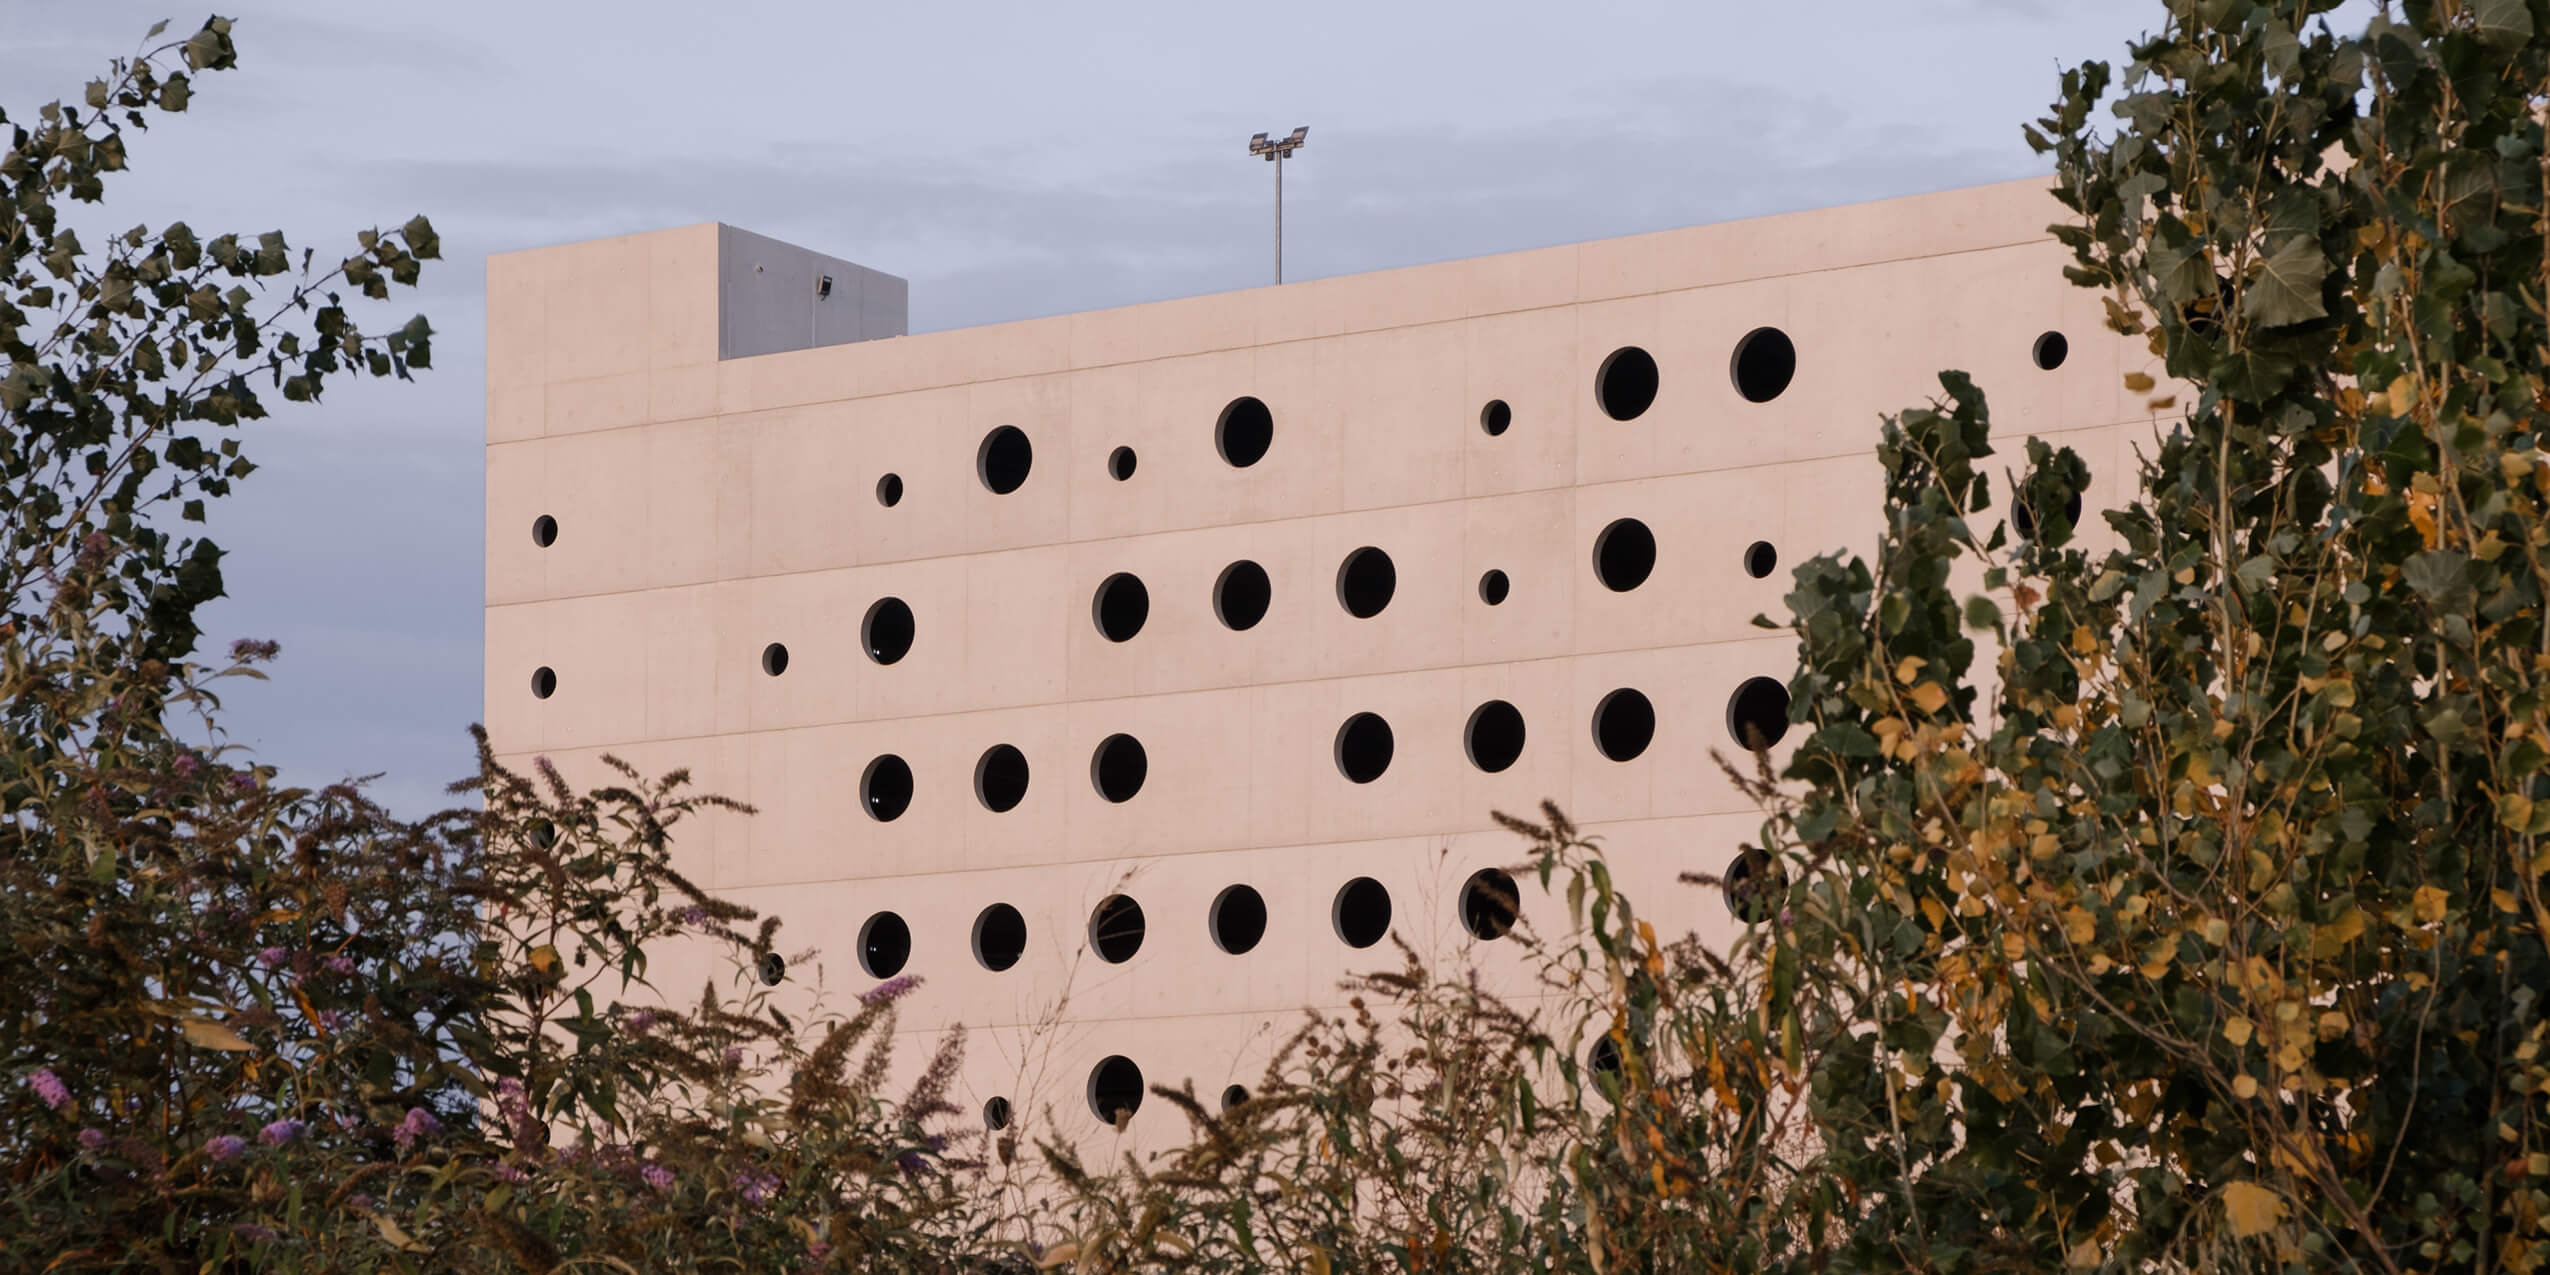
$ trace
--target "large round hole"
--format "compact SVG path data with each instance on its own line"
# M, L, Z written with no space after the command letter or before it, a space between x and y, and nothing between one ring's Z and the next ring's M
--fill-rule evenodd
M1003 1096L994 1096L984 1104L982 1118L987 1131L998 1132L1007 1129L1012 1122L1013 1114L1010 1100Z
M1235 955L1247 953L1255 947L1264 936L1268 918L1265 901L1259 892L1247 884L1237 884L1226 888L1215 898L1208 911L1208 929L1213 942L1224 952Z
M1777 551L1775 546L1767 541L1755 541L1745 551L1743 557L1744 569L1749 576L1757 579L1769 576L1777 566Z
M1517 708L1508 701L1492 700L1479 706L1470 716L1464 730L1465 751L1474 766L1487 773L1502 772L1514 764L1523 748L1526 734L1524 719Z
M911 801L914 784L912 772L904 759L892 754L883 754L871 761L863 772L860 789L863 807L871 817L881 822L893 821L906 811Z
M910 957L911 935L908 925L897 913L882 910L869 918L862 927L858 937L859 960L863 969L870 977L880 979L891 978L902 971Z
M1501 436L1510 427L1512 416L1511 407L1503 400L1497 399L1488 401L1480 413L1480 427L1490 437Z
M1753 403L1765 403L1777 397L1791 384L1796 368L1796 352L1790 338L1778 328L1765 326L1755 329L1740 339L1731 357L1730 370L1735 387L1744 398Z
M1660 386L1659 370L1653 357L1638 346L1621 347L1607 357L1597 373L1596 389L1598 402L1607 415L1618 421L1628 421L1641 415L1653 404Z
M1511 932L1519 916L1519 891L1513 876L1501 869L1491 867L1478 870L1465 882L1459 897L1460 917L1464 928L1477 940L1496 940Z
M1625 593L1641 584L1650 576L1656 562L1657 548L1652 532L1638 519L1624 518L1609 524L1598 536L1594 546L1593 562L1597 577L1609 590Z
M1246 1103L1249 1099L1249 1092L1243 1085L1231 1084L1224 1089L1221 1096L1221 1110L1225 1114Z
M1592 721L1594 738L1599 752L1605 757L1616 762L1627 762L1641 755L1652 742L1656 721L1653 705L1642 692L1630 688L1619 688L1607 695L1597 704Z
M1103 739L1093 753L1091 771L1093 784L1100 795L1110 802L1121 803L1130 799L1139 792L1147 776L1147 754L1140 742L1130 735L1118 733Z
M1092 1069L1087 1084L1087 1101L1092 1112L1101 1123L1119 1126L1138 1111L1144 1096L1144 1085L1141 1071L1132 1061L1122 1055L1112 1055L1103 1060Z
M541 699L549 698L555 693L558 679L553 669L545 665L536 669L530 680L531 690L535 697Z
M908 653L914 641L915 623L912 609L900 598L886 597L872 604L862 621L861 638L863 648L870 659L881 665L893 665Z
M764 952L757 961L757 973L764 986L777 986L784 980L786 973L786 959L777 952Z
M1372 877L1356 877L1341 887L1332 904L1332 925L1340 940L1355 949L1368 948L1380 942L1388 933L1392 917L1392 902L1387 888Z
M1505 572L1494 568L1483 573L1478 584L1478 594L1483 603L1489 606L1499 606L1510 594L1510 582Z
M978 760L974 777L975 792L982 805L991 812L1000 813L1014 809L1023 799L1029 784L1029 767L1021 750L1009 744L999 744L985 751Z
M2049 330L2036 338L2032 350L2032 360L2039 369L2051 371L2059 368L2068 356L2068 340L2062 332Z
M1272 423L1271 412L1262 401L1252 396L1243 396L1226 405L1217 423L1215 438L1218 452L1229 465L1240 468L1252 466L1264 457L1271 444Z
M1395 747L1393 734L1387 722L1377 714L1367 712L1354 714L1341 725L1334 742L1334 759L1339 771L1356 784L1370 783L1382 775L1390 765Z
M1107 471L1112 479L1120 482L1128 480L1135 474L1138 460L1136 452L1129 446L1117 446L1110 454L1107 464Z
M1729 700L1726 716L1727 732L1746 749L1762 749L1776 745L1785 734L1789 725L1790 697L1784 685L1771 677L1753 677L1740 684Z
M974 922L971 937L971 946L978 963L988 970L999 972L1012 968L1022 959L1027 940L1027 931L1023 916L1013 905L996 903L983 909Z
M2027 498L2026 488L2022 486L2014 498L2011 521L2014 532L2022 539L2032 539L2038 533L2034 507ZM2081 493L2076 490L2068 493L2065 503L2065 521L2071 528L2079 527L2083 507Z
M1032 467L1033 449L1028 437L1019 427L1004 425L989 431L978 448L977 463L978 477L984 486L995 494L1008 494L1018 489L1026 480Z
M556 541L558 529L557 520L552 516L544 514L535 518L532 528L532 538L535 545L541 548L550 547Z
M1786 888L1785 873L1777 861L1766 851L1758 847L1746 847L1727 867L1721 879L1722 890L1730 913L1747 924L1758 924L1770 919L1773 904Z
M1387 553L1377 547L1365 546L1350 553L1341 564L1337 578L1336 589L1341 606L1356 618L1371 618L1387 607L1395 592L1395 567Z
M1108 577L1099 585L1093 597L1092 612L1094 622L1099 631L1111 641L1121 643L1129 640L1141 630L1148 616L1148 592L1140 579L1132 574L1119 572Z
M1598 1038L1587 1054L1587 1072L1598 1088L1607 1093L1616 1094L1623 1082L1624 1063L1621 1050L1615 1037L1607 1032Z
M789 663L789 653L784 644L774 642L767 645L761 656L761 667L767 676L777 677L785 672Z
M1104 898L1092 912L1088 927L1088 939L1091 949L1103 960L1111 964L1120 964L1131 959L1140 950L1147 932L1143 910L1135 900L1126 895L1114 894Z
M881 506L889 508L896 506L903 497L904 491L904 482L897 473L887 473L880 478L875 489L876 498Z
M1263 567L1254 561L1242 560L1231 563L1221 572L1214 585L1213 604L1216 616L1225 626L1235 631L1245 631L1260 622L1268 611L1271 600L1271 581Z

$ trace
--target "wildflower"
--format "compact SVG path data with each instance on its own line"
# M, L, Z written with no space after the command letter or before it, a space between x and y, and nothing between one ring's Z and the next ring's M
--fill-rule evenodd
M860 996L861 1003L866 1006L873 1006L899 999L920 983L916 975L904 974L887 979Z
M242 792L254 790L257 786L257 779L254 773L249 771L236 771L231 776L231 784L234 789Z
M407 1150L417 1141L440 1132L439 1122L423 1108L411 1108L401 1122L393 1131L393 1141L402 1152Z
M81 1129L76 1137L82 1147L92 1152L104 1149L109 1144L109 1137L104 1131L93 1127Z
M350 976L357 973L357 963L347 954L341 952L329 956L324 963L327 969L336 974Z
M279 1119L263 1127L258 1136L260 1141L271 1147L282 1147L296 1140L306 1129L306 1123L293 1119Z
M359 1192L348 1197L348 1202L356 1211L369 1211L374 1205L373 1199L366 1193Z
M642 1010L627 1016L627 1026L635 1034L644 1036L653 1028L657 1021L657 1015L651 1011Z
M270 946L260 950L257 954L258 963L268 969L276 969L287 963L290 958L289 950L281 946Z
M738 1173L735 1178L735 1185L739 1195L749 1204L756 1206L764 1204L781 1184L774 1175L760 1169L747 1169Z
M280 1238L279 1233L271 1228L259 1224L249 1223L238 1223L231 1228L234 1234L251 1243L262 1244L274 1243Z
M71 1098L67 1085L49 1068L39 1068L26 1078L26 1084L47 1107L59 1112L69 1105Z
M648 1186L660 1192L670 1191L675 1181L675 1173L660 1164L648 1164L641 1171L641 1175Z
M708 922L708 916L704 909L695 905L680 909L676 916L680 923L696 927L705 926Z
M318 1011L315 1022L326 1032L332 1034L340 1030L344 1016L338 1011L329 1009Z
M919 1151L907 1151L897 1158L897 1167L908 1177L918 1177L924 1170L926 1165Z
M807 1257L809 1261L819 1263L825 1260L830 1254L833 1246L827 1241L816 1240L808 1242Z
M200 764L196 754L190 751L179 755L173 764L174 771L180 779L190 779L196 774Z
M726 1066L730 1068L739 1068L744 1060L744 1050L738 1046L730 1046L725 1049L723 1057Z
M238 663L252 663L274 659L279 655L280 645L276 641L241 638L233 642L231 649L231 659Z
M203 1145L206 1153L214 1162L226 1162L237 1159L247 1148L246 1140L233 1135L221 1135L210 1139Z
M527 1180L528 1174L518 1166L507 1162L498 1162L491 1170L496 1177L508 1183L518 1184Z

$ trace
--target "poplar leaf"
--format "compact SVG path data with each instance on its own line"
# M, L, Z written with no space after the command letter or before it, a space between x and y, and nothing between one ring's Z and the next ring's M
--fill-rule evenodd
M2288 326L2327 316L2321 297L2321 286L2329 271L2329 263L2314 240L2296 234L2271 253L2239 300L2244 316L2262 327Z
M2412 903L2415 916L2419 921L2429 923L2440 922L2445 916L2449 899L2447 892L2432 885L2421 885L2414 891Z
M2534 28L2526 0L2478 0L2475 10L2477 35L2483 43L2501 48L2520 45L2533 34Z
M214 1020L193 1016L181 1018L181 1029L189 1042L199 1047L231 1052L252 1051L254 1046L225 1025Z
M2242 1238L2252 1237L2272 1229L2280 1219L2284 1208L2282 1199L2273 1190L2248 1182L2235 1182L2224 1188L2223 1197L2226 1211L2235 1235Z
M1908 690L1906 697L1925 713L1937 714L1946 705L1948 696L1945 691L1935 683L1925 682Z

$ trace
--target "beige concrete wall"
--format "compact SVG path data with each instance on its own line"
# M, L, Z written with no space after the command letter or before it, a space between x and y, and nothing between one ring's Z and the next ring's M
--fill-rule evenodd
M1328 924L1333 893L1355 875L1389 885L1399 935L1440 960L1483 958L1490 978L1523 991L1525 973L1459 930L1453 900L1465 876L1523 851L1489 816L1552 798L1605 839L1624 885L1666 932L1733 933L1721 900L1673 883L1681 870L1720 870L1759 819L1717 771L1727 697L1748 676L1790 677L1791 643L1748 622L1779 607L1791 567L1819 552L1871 544L1881 476L1871 454L1879 414L1932 397L1937 368L1967 369L1988 389L2000 433L2062 435L2112 485L2151 428L2146 402L2120 387L2144 353L2103 331L2098 297L2067 286L2045 226L2063 213L2030 182L1078 315L717 362L714 225L495 257L489 265L487 720L501 754L588 775L606 750L756 805L762 814L697 825L678 854L704 884L787 918L783 947L806 950L787 995L841 1001L871 983L853 955L861 925L881 909L906 918L923 988L902 1018L915 1062L950 1024L974 1028L965 1101L1002 1093L1102 1155L1116 1142L1079 1100L1088 1068L1110 1053L1135 1058L1150 1081L1252 1084L1268 1050L1350 970L1396 963L1388 948L1348 950ZM1796 344L1796 379L1769 403L1746 402L1728 373L1737 341L1769 324ZM1589 717L1615 687L1642 689L1658 713L1653 745L1626 763L1596 753ZM1594 579L1594 537L1616 517L1642 519L1660 546L1653 577L1625 593ZM1489 698L1519 706L1529 741L1513 769L1484 775L1464 757L1462 724ZM1655 405L1626 423L1602 412L1593 386L1607 356L1635 344L1662 370ZM1382 713L1396 734L1396 759L1377 782L1350 784L1331 760L1336 729L1354 712ZM1084 951L1090 907L1117 889L1141 901L1149 936L1133 961L1108 966ZM1392 555L1399 587L1381 615L1354 619L1333 595L1341 558L1367 544ZM1271 921L1256 951L1228 956L1206 937L1209 902L1233 882L1264 893ZM1262 624L1233 633L1213 617L1212 583L1237 558L1264 565L1274 597ZM968 948L975 914L1004 901L1028 918L1028 957L1003 974L982 969ZM1216 416L1242 394L1271 406L1273 448L1245 470L1216 456ZM1143 740L1151 771L1138 797L1113 805L1089 781L1092 748L1119 731ZM1092 590L1117 571L1146 582L1151 615L1131 642L1108 642L1091 621ZM1023 803L996 815L973 798L975 759L1001 742L1023 750L1033 775ZM997 425L1024 429L1035 451L1026 484L996 496L975 475L977 447ZM910 811L886 824L862 812L857 784L871 757L895 753L916 775ZM886 595L911 605L918 639L892 667L861 654L861 617ZM1124 1137L1154 1147L1181 1135L1173 1112L1148 1107ZM2047 330L2070 338L2062 368L2036 369L2031 346ZM1777 546L1780 568L1754 580L1740 562L1757 539ZM675 957L659 981L684 993L709 971ZM1492 438L1478 424L1488 399L1510 404L1512 427ZM1512 580L1502 606L1477 595L1489 568ZM1106 473L1117 446L1139 454L1129 482ZM759 667L769 642L791 653L782 677ZM1550 926L1561 909L1531 892L1525 911ZM888 472L905 492L889 509L874 494ZM531 695L537 667L556 671L555 695ZM546 549L529 532L541 514L559 523Z

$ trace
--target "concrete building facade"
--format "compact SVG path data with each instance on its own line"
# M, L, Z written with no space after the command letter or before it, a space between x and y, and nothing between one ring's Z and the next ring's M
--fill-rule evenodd
M1098 1153L1185 1137L1164 1103L1106 1121L1144 1083L1248 1087L1305 1007L1337 1005L1341 977L1400 962L1385 934L1529 993L1478 874L1514 866L1525 846L1489 818L1553 799L1603 841L1618 879L1662 932L1731 936L1726 900L1675 882L1684 870L1722 871L1761 820L1711 758L1741 755L1746 721L1780 735L1794 642L1751 621L1781 611L1790 568L1815 554L1873 544L1882 476L1871 454L1880 414L1933 398L1939 368L1965 369L1988 389L1999 434L2059 437L2112 485L2152 426L2144 398L2121 387L2144 353L2105 331L2098 297L2066 284L2042 182L2026 182L1081 314L905 337L902 281L713 224L494 257L488 271L486 722L507 761L546 756L579 779L607 752L760 808L688 827L676 857L703 886L785 919L786 999L835 1003L892 974L924 978L900 1020L914 1064L948 1026L970 1029L961 1101L1040 1120ZM667 995L688 996L712 970L684 955L655 971ZM1565 910L1526 883L1521 911L1547 930Z

